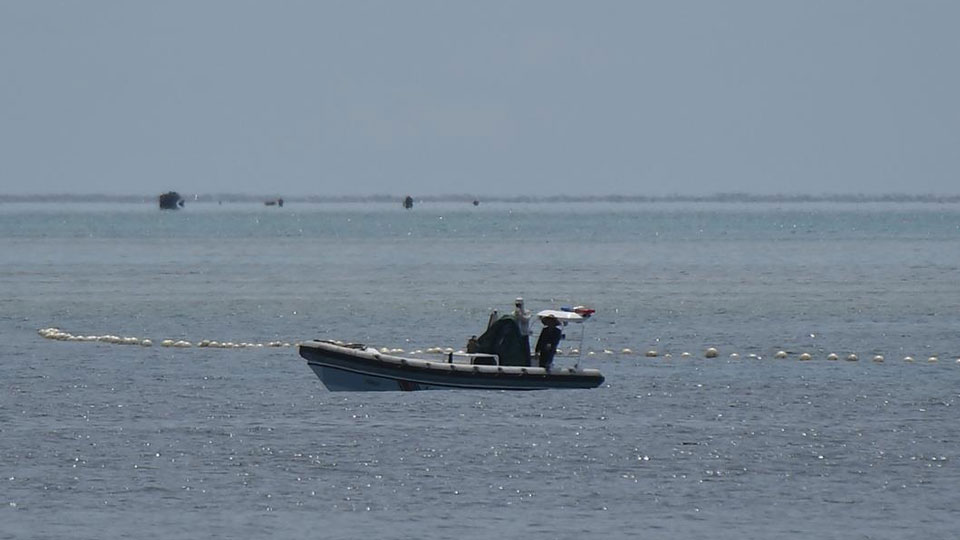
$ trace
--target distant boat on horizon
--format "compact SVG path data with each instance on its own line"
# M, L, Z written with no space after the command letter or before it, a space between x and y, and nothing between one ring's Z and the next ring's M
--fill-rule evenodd
M174 191L170 191L159 196L158 199L159 208L163 210L175 210L184 208L185 202L181 195Z

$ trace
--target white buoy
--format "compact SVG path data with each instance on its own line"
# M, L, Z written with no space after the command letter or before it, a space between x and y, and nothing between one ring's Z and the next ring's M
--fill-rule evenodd
M928 358L928 362L933 363L938 362L938 357L936 356L932 356Z
M149 339L145 339L141 340L140 345L144 347L151 347L153 346L153 342Z
M619 352L624 355L629 355L633 354L633 351L629 348L624 348Z
M728 356L733 359L737 359L739 358L739 354L735 352L732 353Z
M713 347L709 347L711 348L707 348L704 354L705 358L716 358L718 355L718 350Z
M774 356L778 359L786 359L788 355L786 351L781 350L777 352L776 352Z
M691 354L688 352L682 352L681 355L681 357L686 358L691 357Z
M667 359L672 358L672 354L668 353L667 353L663 355L663 358Z
M211 342L210 340L204 339L199 342L197 346L203 348L209 347Z
M872 360L874 361L872 362L880 363L884 362L884 357L881 355L875 355Z
M914 362L914 358L910 356L905 356L903 360L906 362Z
M586 354L589 356L594 356L596 353L594 351L590 351Z
M808 361L812 360L812 356L808 353L803 353L799 355L798 360L803 361Z
M171 347L174 345L174 341L170 339L165 339L161 341L160 345L163 347Z
M847 362L848 361L858 361L858 357L856 354L852 353L846 357Z
M838 355L834 353L831 353L826 356L827 360L831 361L835 361L839 359Z
M603 352L603 354L611 355L615 352L609 349L604 349Z
M646 357L656 357L658 356L658 352L655 350L647 350L645 354Z

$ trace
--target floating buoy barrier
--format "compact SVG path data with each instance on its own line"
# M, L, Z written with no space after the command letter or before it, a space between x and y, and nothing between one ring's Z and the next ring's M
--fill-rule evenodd
M150 347L154 346L154 340L147 338L141 338L130 336L119 336L110 334L98 336L92 335L74 335L54 327L38 329L38 334L47 339L62 341L81 342L90 342L120 345L135 345L143 347ZM291 343L283 341L272 341L268 343L242 342L238 344L231 342L221 342L206 339L198 341L196 343L186 340L163 339L157 343L162 347L177 348L189 348L193 347L208 348L251 348L274 347L290 347ZM394 352L402 352L402 349L393 349Z
M222 341L207 339L192 341L181 339L169 339L156 340L131 336L120 336L112 334L100 335L75 335L55 327L37 329L38 334L45 339L70 342L87 342L120 345L135 345L146 348L152 347L156 344L161 347L182 349L197 348L226 349L248 349L292 347L299 344L280 340L266 342L232 341ZM381 347L376 349L381 353L394 355L405 354L416 356L426 354L464 354L463 350L456 350L450 347L434 347L411 349L408 353L402 348ZM619 349L603 348L596 351L583 351L584 355L593 357L601 354L607 356L619 355L626 356L637 354L632 348L624 347ZM662 353L655 349L648 349L642 354L648 358L672 359L674 355L668 352ZM752 353L741 355L735 351L729 354L731 361L742 358L762 360L763 356ZM702 355L706 358L718 358L720 353L716 347L707 347ZM558 349L556 355L580 356L581 352L577 347L568 350ZM804 352L796 356L799 361L809 361L815 359L811 353ZM780 359L788 358L791 354L784 350L777 350L773 357ZM874 363L884 363L885 357L881 354L875 354L870 357ZM851 353L843 358L851 363L859 360L857 353ZM835 353L828 353L825 358L830 361L836 361L841 358ZM935 355L927 357L927 363L938 363L939 357ZM683 352L676 355L682 358L693 358L691 352ZM903 361L909 363L916 362L913 356L904 356ZM960 356L953 362L960 366ZM334 343L346 344L335 339Z

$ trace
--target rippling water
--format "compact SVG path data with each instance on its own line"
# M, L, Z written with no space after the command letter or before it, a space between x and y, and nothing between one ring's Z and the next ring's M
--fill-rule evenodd
M960 521L957 464L960 330L960 207L953 205L655 204L420 205L408 213L395 205L192 206L169 214L141 205L0 205L0 330L0 538L250 537L535 538L953 538ZM483 326L490 309L508 310L518 294L535 310L580 302L599 309L587 328L584 363L604 371L606 387L587 391L328 394L292 348L184 349L50 341L36 331L52 325L76 334L263 342L328 337L409 350L438 346L459 347ZM860 362L825 361L829 352L860 355ZM703 359L705 347L718 347L721 358ZM619 352L657 350L658 358Z

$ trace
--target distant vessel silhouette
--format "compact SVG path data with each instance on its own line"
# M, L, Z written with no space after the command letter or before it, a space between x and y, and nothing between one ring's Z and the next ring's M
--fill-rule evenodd
M283 207L285 201L281 198L279 198L275 200L268 200L263 203L267 206L274 206Z
M407 196L404 200L403 203L403 207L407 209L412 209L413 205L413 200L411 196Z
M180 194L174 191L170 191L159 196L158 198L159 208L166 210L174 210L183 208L185 203L184 199L180 195Z

